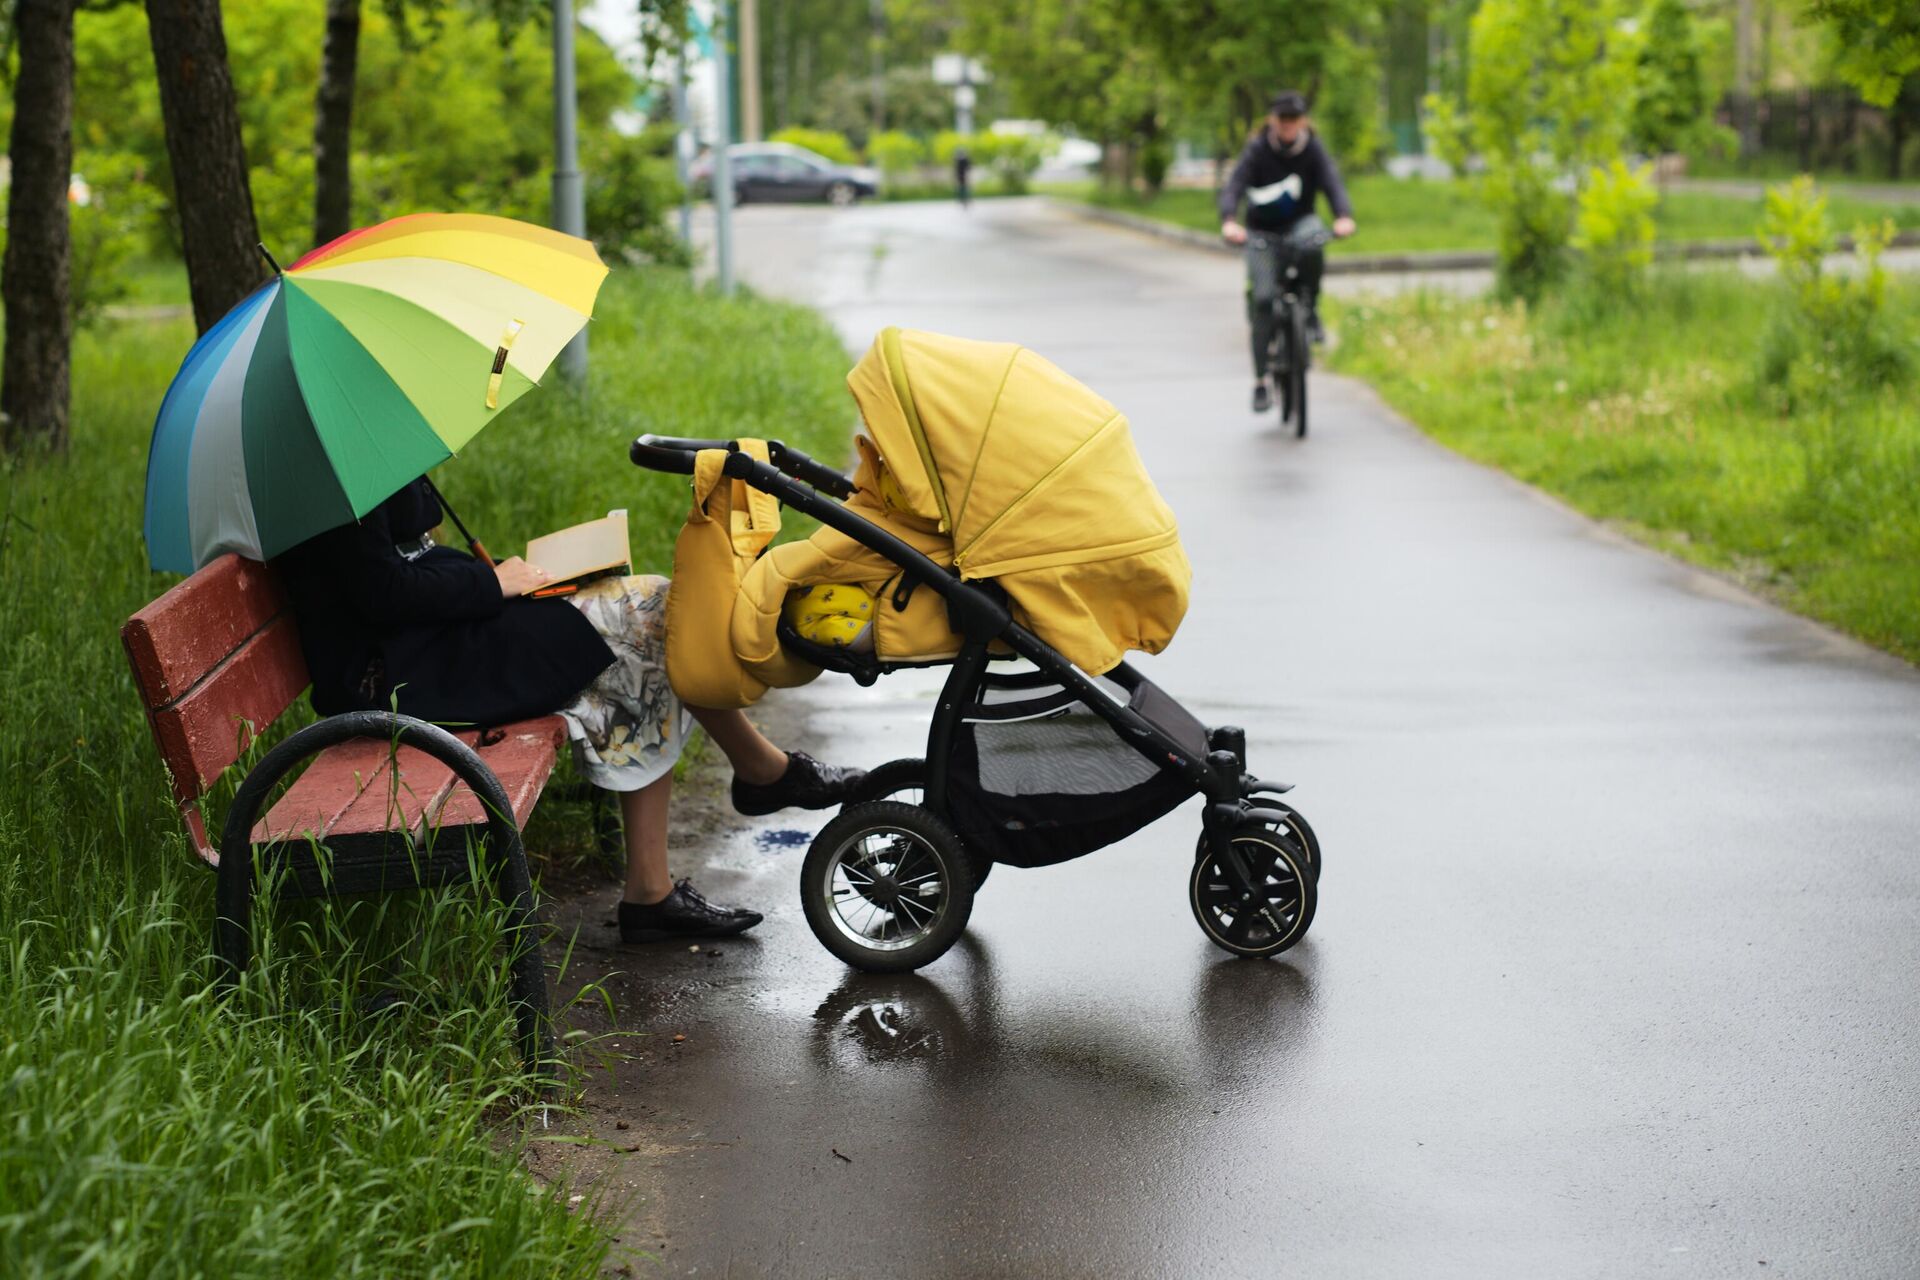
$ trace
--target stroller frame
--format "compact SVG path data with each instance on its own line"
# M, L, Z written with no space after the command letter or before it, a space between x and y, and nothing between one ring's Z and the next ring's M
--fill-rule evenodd
M1000 643L1075 696L1114 729L1120 739L1152 764L1185 780L1204 798L1199 863L1214 862L1241 901L1252 902L1262 887L1246 841L1280 843L1301 870L1300 922L1278 948L1237 945L1201 920L1203 930L1221 947L1245 955L1271 955L1303 937L1312 915L1319 864L1318 842L1298 812L1276 798L1292 790L1292 784L1265 781L1248 772L1245 730L1234 726L1208 727L1206 755L1198 756L1151 721L1113 699L1063 655L1013 618L1005 593L992 581L969 582L842 503L856 488L848 476L777 440L768 440L768 463L740 450L734 440L681 438L646 434L632 441L629 458L642 469L692 475L697 453L715 448L728 451L722 472L843 533L896 564L911 582L937 592L945 602L951 627L962 641L938 698L928 733L923 807L944 819L948 813L947 780L956 732L986 684L1019 685L1022 676L997 681L988 672L991 644ZM796 647L810 662L851 675L864 684L903 665L864 661L844 651L800 641ZM1123 660L1104 676L1132 694L1146 679ZM799 640L783 632L784 644Z

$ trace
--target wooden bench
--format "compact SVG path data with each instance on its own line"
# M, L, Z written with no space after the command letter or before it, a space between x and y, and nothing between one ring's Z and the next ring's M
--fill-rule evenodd
M426 722L386 712L358 712L323 719L292 734L260 759L240 782L217 844L209 839L201 802L213 785L302 694L310 683L292 612L272 571L263 564L227 554L180 583L129 619L121 634L175 798L198 856L218 874L214 939L228 981L248 965L256 860L278 859L282 897L314 897L453 884L470 879L476 848L509 912L507 946L513 969L513 997L523 1053L530 1067L544 1072L553 1061L545 974L539 954L533 895L520 833L546 785L567 732L559 715L457 735ZM269 808L266 799L304 762L306 767Z

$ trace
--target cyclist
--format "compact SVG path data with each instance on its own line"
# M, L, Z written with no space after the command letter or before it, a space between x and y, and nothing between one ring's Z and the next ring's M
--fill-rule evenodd
M1231 244L1247 244L1249 229L1283 238L1301 222L1312 216L1317 197L1324 193L1334 215L1332 235L1344 238L1356 230L1351 206L1337 166L1309 124L1305 96L1289 89L1274 96L1266 123L1245 146L1218 197L1222 236ZM1255 377L1253 411L1262 413L1272 405L1267 364L1274 320L1272 307L1278 283L1279 256L1272 244L1257 242L1247 255L1249 316ZM1325 339L1316 308L1324 262L1324 250L1315 248L1298 256L1302 299L1308 310L1308 330L1315 344ZM1248 206L1247 223L1237 220L1243 198Z

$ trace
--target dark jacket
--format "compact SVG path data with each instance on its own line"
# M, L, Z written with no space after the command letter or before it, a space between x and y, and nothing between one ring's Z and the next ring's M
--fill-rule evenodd
M1276 146L1269 129L1263 126L1247 144L1219 194L1218 207L1222 222L1236 217L1243 198L1249 203L1245 225L1254 230L1283 231L1313 211L1317 197L1324 193L1336 217L1352 217L1352 209L1337 167L1313 130L1306 129L1293 147Z
M433 721L496 725L555 712L566 705L615 659L613 653L579 610L563 599L503 599L494 570L473 557L439 546L409 560L397 547L439 525L442 511L428 484L417 480L355 523L329 530L285 552L274 561L292 601L312 682L311 702L321 714L388 707L395 696L400 712Z

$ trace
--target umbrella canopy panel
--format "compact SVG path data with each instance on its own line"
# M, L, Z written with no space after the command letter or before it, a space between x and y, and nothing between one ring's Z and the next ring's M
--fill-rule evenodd
M465 446L490 419L535 386L561 348L584 326L606 269L589 243L510 220L476 215L414 215L351 234L314 252L240 304L194 345L163 402L155 427L147 477L146 534L153 567L186 573L228 551L263 560L329 528L357 519L402 486Z

